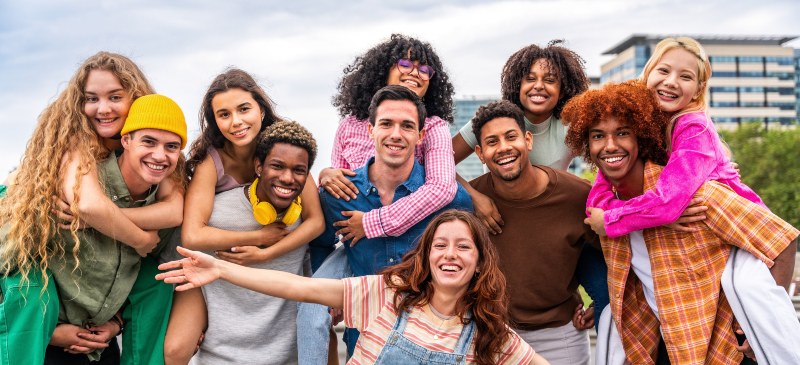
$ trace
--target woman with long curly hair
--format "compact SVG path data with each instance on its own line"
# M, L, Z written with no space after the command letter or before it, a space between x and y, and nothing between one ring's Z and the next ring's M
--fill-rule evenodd
M130 294L131 305L106 322L94 323L87 328L67 323L56 324L59 311L58 278L54 281L50 271L54 261L70 255L75 264L73 271L81 270L78 252L82 249L78 229L91 228L135 249L141 257L154 249L159 240L156 230L180 225L182 217L182 167L158 187L158 202L147 207L122 209L108 198L100 184L97 165L121 147L120 134L133 101L141 96L154 93L152 87L136 64L122 55L100 51L84 61L60 94L42 113L6 197L0 202L0 222L4 227L0 250L5 315L25 324L21 333L10 327L2 336L8 335L7 349L10 356L25 354L24 361L42 363L47 343L74 354L91 354L110 346L116 348L115 334L120 331L123 317L129 321L129 327L157 338L161 322L166 325L166 316L142 318L137 309L148 308L149 316L168 311L171 294L151 279L157 264L154 258L144 258L134 288L158 292L158 301L152 296L144 303L141 295ZM143 357L135 357L134 351L141 349L154 359L159 359L161 346L140 348L141 338L131 335L123 338L127 350L122 360L146 363ZM75 243L69 251L65 250L64 234ZM30 288L38 289L40 297L36 299L29 296ZM119 353L108 349L106 357L119 359ZM32 323L42 323L41 327L29 328ZM24 307L14 308L16 303L22 303ZM20 321L27 314L31 320Z
M504 276L499 269L495 250L482 223L470 213L449 209L433 219L427 227L415 249L406 254L400 264L387 268L381 274L337 280L300 277L282 272L241 267L195 251L179 249L186 258L161 265L159 269L171 271L158 275L158 279L177 284L176 290L186 290L206 285L218 279L269 295L300 301L311 302L343 309L346 324L363 331L349 364L427 364L431 362L458 364L549 364L508 327L507 296Z
M219 228L210 224L216 194L247 185L260 175L262 161L256 161L256 151L261 133L280 119L274 111L273 102L250 74L240 69L231 68L215 77L204 96L199 113L201 133L191 146L187 163L187 172L190 178L185 201L185 215L181 234L183 247L208 251L215 251L218 257L240 265L261 265L295 251L322 233L324 229L324 218L320 206L317 186L312 179L307 179L301 194L302 206L301 223L290 232L281 221L265 225L259 229L239 231ZM203 294L199 289L176 294L164 345L165 361L167 365L188 364L208 324L208 316Z

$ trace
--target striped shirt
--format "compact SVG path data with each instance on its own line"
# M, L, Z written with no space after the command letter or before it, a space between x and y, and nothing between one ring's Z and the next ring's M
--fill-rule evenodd
M372 275L344 279L344 319L346 327L358 329L361 333L352 357L348 362L349 365L364 364L373 364L377 359L398 318L393 306L394 290L386 287L383 276ZM429 307L425 305L414 309L408 316L408 322L403 335L412 342L432 351L453 352L460 336L463 326L458 317L448 320L442 320L430 311ZM534 356L534 350L516 334L512 330L512 337L506 343L497 357L497 364L529 364ZM475 364L474 339L467 353L467 364Z
M732 245L746 250L771 267L775 258L800 234L798 230L764 208L738 195L730 187L711 180L703 184L694 196L703 199L707 207L706 220L690 224L701 229L695 232L679 232L662 226L644 230L644 239L648 247L659 317L654 316L644 296L641 283L636 276L630 274L631 252L629 237L612 238L604 237L602 241L603 252L608 266L608 280L612 311L628 360L634 364L653 364L660 336L663 336L671 362L677 364L740 364L743 355L737 351L733 328L734 317L729 304L721 290L721 279ZM652 189L663 167L647 162L644 173L644 189Z
M415 149L415 158L425 166L426 178L425 184L412 194L386 206L366 212L363 217L363 224L367 239L371 238L401 235L425 217L445 206L452 201L456 193L455 168L452 143L447 122L436 116L432 116L425 119L423 130L425 133L424 137ZM374 141L370 138L368 130L369 120L358 120L353 116L347 116L340 123L336 133L331 159L332 167L354 170L364 165L375 153Z

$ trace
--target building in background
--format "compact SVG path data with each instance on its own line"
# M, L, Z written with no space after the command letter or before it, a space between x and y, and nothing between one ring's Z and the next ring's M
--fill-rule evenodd
M759 121L768 126L772 124L796 124L800 116L800 77L800 52L783 45L797 38L796 36L698 36L688 35L702 44L711 62L713 71L706 100L709 104L709 115L718 123L740 123L746 121ZM676 37L681 35L656 35L634 34L602 54L615 57L601 66L601 83L618 82L638 77L656 45L661 40L668 37Z
M454 100L454 120L450 127L451 136L455 135L467 123L473 118L478 108L481 106L500 99L499 97L485 96L468 96ZM456 170L458 174L468 181L484 174L484 167L479 158L473 153L467 159L456 165Z

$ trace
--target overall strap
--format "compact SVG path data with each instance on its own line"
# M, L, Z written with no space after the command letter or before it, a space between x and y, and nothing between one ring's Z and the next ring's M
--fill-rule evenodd
M401 310L400 316L398 318L392 330L399 333L403 333L405 329L407 322L407 320L408 312L404 310Z
M474 322L470 313L467 314L465 319L470 323L464 325L457 344L454 349L454 354L466 355L473 338L474 334Z

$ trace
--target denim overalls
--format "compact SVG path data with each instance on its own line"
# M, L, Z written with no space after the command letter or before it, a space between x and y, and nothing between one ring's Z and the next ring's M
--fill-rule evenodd
M474 332L474 322L470 321L468 325L464 325L457 344L453 353L434 351L425 348L407 339L403 335L407 322L407 311L402 311L391 332L384 347L381 351L375 363L377 365L449 364L460 365L466 363L466 354L472 341Z

